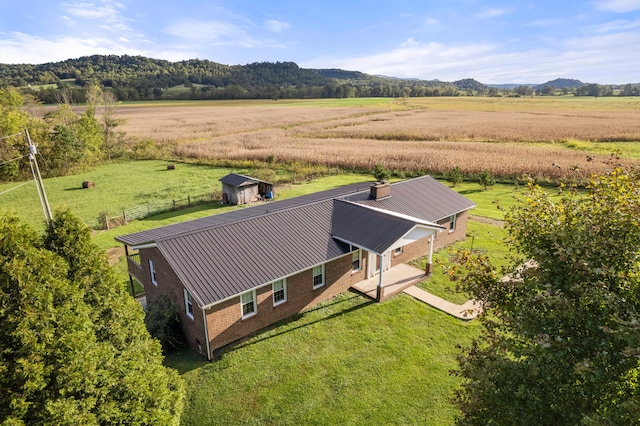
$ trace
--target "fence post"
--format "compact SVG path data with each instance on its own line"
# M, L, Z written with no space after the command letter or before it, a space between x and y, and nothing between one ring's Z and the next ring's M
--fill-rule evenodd
M175 199L171 200L173 201L173 211L177 210L176 209L176 201Z
M127 219L126 212L127 211L123 210L123 217L125 226L127 223Z
M191 205L190 194L189 196L188 194L188 206L190 209Z

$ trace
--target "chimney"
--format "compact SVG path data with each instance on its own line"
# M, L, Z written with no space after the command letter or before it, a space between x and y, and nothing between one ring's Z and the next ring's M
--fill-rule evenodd
M370 190L370 198L377 200L387 198L391 196L391 192L390 183L387 181L378 181L371 185Z

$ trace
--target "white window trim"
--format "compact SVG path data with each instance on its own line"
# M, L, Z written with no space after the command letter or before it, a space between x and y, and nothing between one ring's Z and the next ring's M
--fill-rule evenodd
M152 260L150 259L148 260L150 271L150 276L152 284L153 284L156 286L158 285L157 280L156 271Z
M325 284L326 277L325 276L325 264L320 264L322 265L317 265L316 267L312 268L312 280L313 288L314 290L323 287ZM322 282L321 283L316 285L315 282L315 276L314 272L317 267L320 267L321 269Z
M449 225L450 225L449 229L449 233L451 233L455 231L456 230L457 222L457 215L453 214L455 215L451 215L449 219Z
M286 302L287 302L287 283L285 278L283 278L272 283L272 295L273 305L274 307L282 304ZM283 286L284 298L283 300L277 301L275 299L275 292L274 285L279 282L282 282Z
M354 273L358 272L362 270L362 251L361 249L357 249L351 252L351 259L352 267L351 272ZM353 253L356 253L357 251L359 258L359 266L357 269L353 269L353 263L354 259L353 258Z
M193 320L194 319L193 312L194 309L193 304L193 300L191 295L189 291L185 288L183 290L184 294L185 308L185 312L188 317ZM189 311L189 306L191 306L191 314Z
M394 251L394 257L399 255L403 253L403 246L399 246L401 247L397 247Z
M253 290L252 291L246 292L240 295L240 306L242 319L245 319L253 316L257 314L257 307L256 292L257 291ZM245 294L252 294L253 309L254 307L253 312L252 312L245 314L244 311L244 307L245 303L243 303L242 298Z

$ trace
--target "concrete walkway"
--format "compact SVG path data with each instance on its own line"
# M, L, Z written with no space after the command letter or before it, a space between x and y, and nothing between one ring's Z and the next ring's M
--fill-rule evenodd
M403 292L433 307L462 320L470 320L476 318L482 309L480 304L472 300L468 301L462 305L458 305L445 300L417 287L414 285L403 290Z

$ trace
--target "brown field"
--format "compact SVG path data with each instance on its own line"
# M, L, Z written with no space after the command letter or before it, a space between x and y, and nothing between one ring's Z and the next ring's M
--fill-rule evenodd
M265 161L272 156L281 162L311 163L353 169L371 169L377 162L397 171L443 174L457 166L470 175L487 168L497 177L520 177L525 174L540 179L573 180L606 170L612 149L619 150L624 164L637 164L640 157L640 102L634 99L490 99L464 98L436 99L430 98L400 100L342 106L339 99L320 106L302 101L272 103L262 102L191 104L184 106L126 106L119 109L119 115L127 120L122 129L138 139L150 139L161 145L169 145L173 155L200 160L250 160Z

